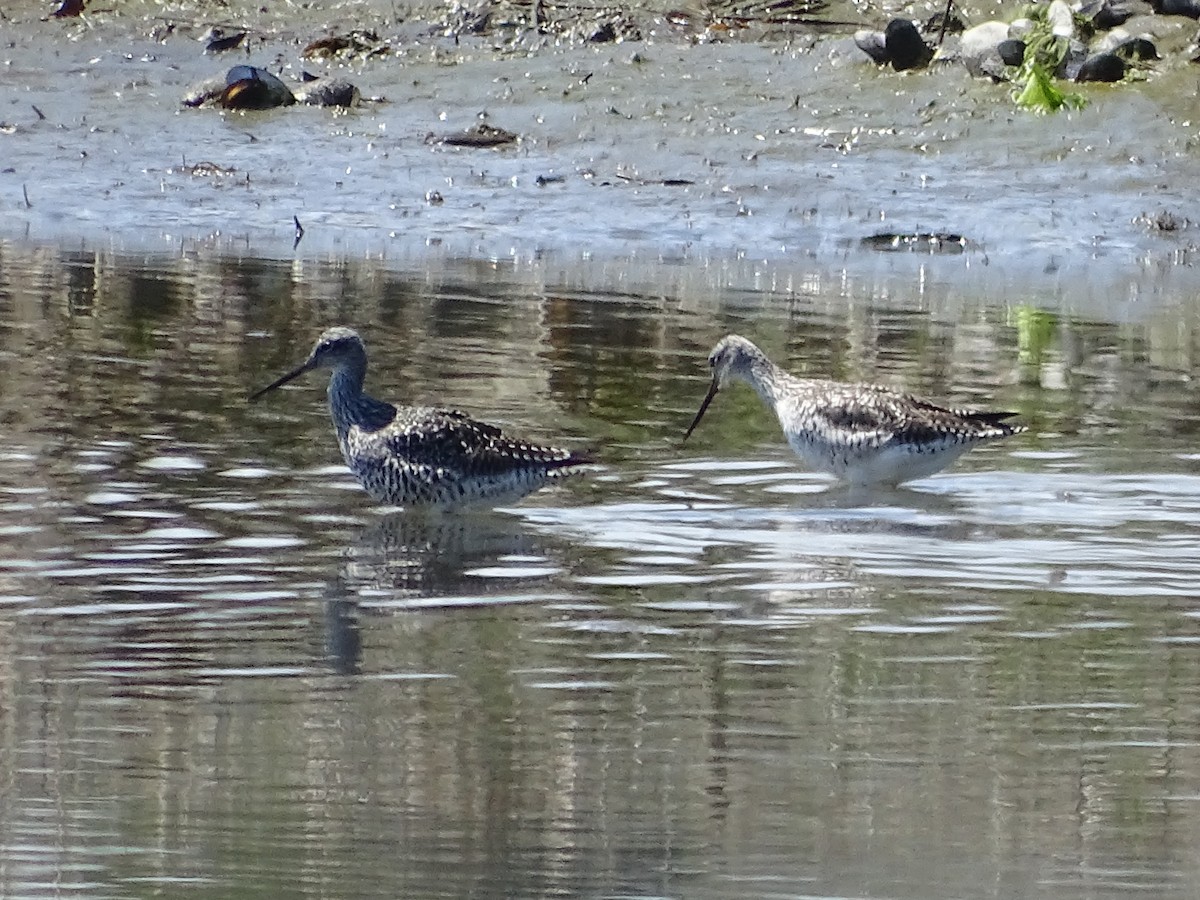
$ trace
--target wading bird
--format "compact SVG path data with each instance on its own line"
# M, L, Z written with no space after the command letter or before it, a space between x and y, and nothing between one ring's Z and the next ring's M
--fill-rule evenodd
M321 334L305 362L249 397L252 401L313 369L331 369L328 394L330 412L343 458L363 488L378 502L396 506L452 507L476 503L496 504L517 499L594 461L584 452L541 446L505 436L497 427L474 420L463 412L429 407L395 406L368 396L363 389L367 366L367 353L361 337L352 329L334 326Z
M949 409L881 385L793 377L777 366L752 342L738 335L727 335L715 346L708 361L714 375L708 392L683 439L691 435L719 390L737 380L749 384L776 414L789 445L810 469L830 474L854 485L895 485L939 472L975 445L1026 431L1025 425L1007 423L1013 412L980 412Z

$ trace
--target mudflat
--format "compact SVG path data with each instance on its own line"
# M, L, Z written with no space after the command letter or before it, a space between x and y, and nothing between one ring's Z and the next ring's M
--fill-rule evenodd
M1015 108L1012 85L973 77L953 62L901 74L871 63L851 39L856 25L881 26L885 20L842 4L785 20L722 17L708 10L476 6L403 7L383 2L342 3L320 10L242 3L213 11L202 4L88 3L81 16L54 18L51 5L21 2L2 14L4 90L0 102L0 236L59 242L102 242L124 249L171 249L189 241L219 242L265 256L289 255L300 223L307 252L409 254L434 246L457 255L557 254L591 258L796 260L871 268L891 254L956 258L936 265L1004 272L1006 281L1057 277L1110 280L1191 261L1196 176L1194 81L1184 48L1196 26L1184 17L1145 17L1165 52L1130 83L1070 86L1088 101L1084 109L1042 116ZM303 73L349 79L363 98L349 109L298 106L250 112L186 108L188 86L237 65L256 65L299 87ZM453 138L481 125L514 136L512 141L474 143ZM233 50L213 52L211 41L246 34ZM995 15L988 7L960 10L969 23Z

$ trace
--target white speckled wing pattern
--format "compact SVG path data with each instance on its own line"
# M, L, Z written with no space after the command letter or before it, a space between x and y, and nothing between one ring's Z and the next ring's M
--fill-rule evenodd
M450 506L518 498L591 461L585 454L531 443L505 437L499 428L474 420L463 412L429 407L399 407L393 421L373 431L353 424L340 442L344 459L368 493L378 501L392 505Z

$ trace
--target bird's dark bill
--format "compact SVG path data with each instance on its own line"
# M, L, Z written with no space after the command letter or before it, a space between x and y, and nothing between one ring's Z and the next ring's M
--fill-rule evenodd
M309 367L307 362L281 377L280 378L249 396L248 401L254 401L269 392L291 381L307 371Z
M718 381L714 378L706 395L694 419L684 435L683 441L685 442L690 436L701 420L708 407L717 393L719 388Z

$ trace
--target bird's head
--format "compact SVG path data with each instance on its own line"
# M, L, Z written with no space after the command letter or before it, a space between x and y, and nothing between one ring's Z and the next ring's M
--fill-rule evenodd
M344 366L355 366L365 370L366 354L365 347L358 333L347 327L338 326L327 329L319 336L306 360L294 369L250 396L252 401L310 371L323 368L334 369Z
M686 441L699 423L711 402L721 388L726 387L734 380L748 380L755 361L766 359L760 349L750 341L738 335L731 334L721 339L709 355L708 363L712 373L712 379L708 392L691 424L687 430L683 440Z

